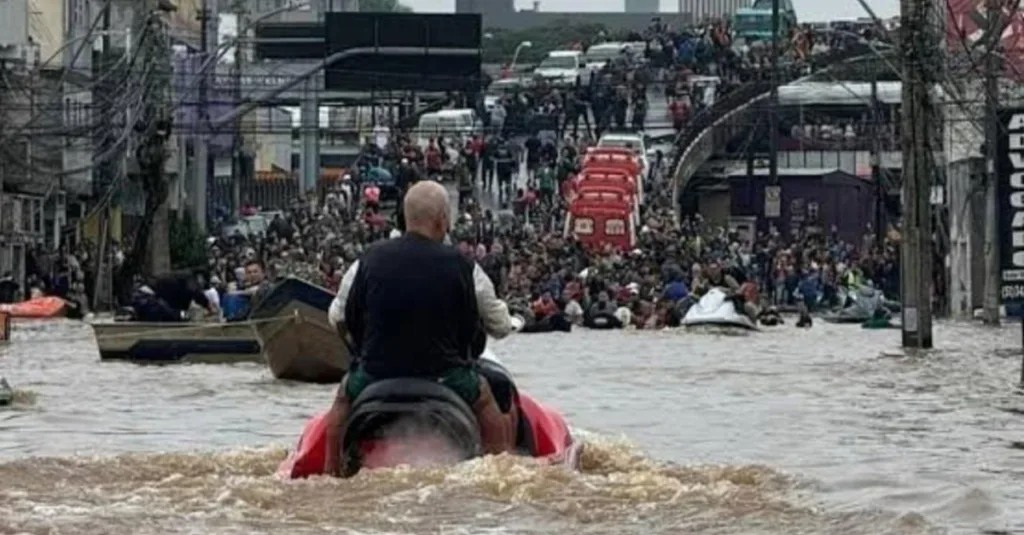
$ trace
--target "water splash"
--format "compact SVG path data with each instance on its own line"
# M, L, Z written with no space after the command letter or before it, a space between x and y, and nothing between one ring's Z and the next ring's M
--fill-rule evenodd
M320 477L296 481L277 480L272 474L287 452L277 447L216 452L129 454L108 457L38 458L0 464L0 532L36 531L48 527L76 533L185 533L202 524L207 533L230 533L239 529L300 532L317 526L344 525L353 529L412 528L417 534L463 523L483 530L491 519L497 527L512 520L558 525L635 522L639 516L654 530L698 520L703 524L745 517L813 518L813 511L786 502L787 477L761 466L676 466L647 458L623 440L588 436L581 474L530 459L506 455L485 457L451 466L402 467L365 471L347 480Z

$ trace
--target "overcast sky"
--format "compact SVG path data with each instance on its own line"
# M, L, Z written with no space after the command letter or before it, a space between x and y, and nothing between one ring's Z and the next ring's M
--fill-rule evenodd
M865 16L864 11L857 0L792 0L800 21L820 21L850 19ZM541 0L541 11L623 11L624 0ZM454 11L454 0L403 0L403 2L418 11L450 12ZM879 17L887 18L898 14L899 0L866 0L867 4L874 10ZM662 12L677 12L678 0L661 0ZM532 0L516 0L517 7L528 8L532 6Z

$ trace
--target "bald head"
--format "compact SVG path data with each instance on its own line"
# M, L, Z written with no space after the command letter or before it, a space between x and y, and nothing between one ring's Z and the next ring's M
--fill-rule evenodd
M415 232L439 241L443 239L447 233L450 214L450 205L447 190L439 183L432 181L422 181L412 186L405 195L403 203L405 223L407 231Z

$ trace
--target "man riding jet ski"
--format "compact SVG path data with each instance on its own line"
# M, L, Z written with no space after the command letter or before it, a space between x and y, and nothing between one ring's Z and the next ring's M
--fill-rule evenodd
M737 311L741 312L753 321L757 322L758 312L756 305L744 295L748 291L741 291L741 285L733 276L725 272L719 262L713 260L707 264L705 271L695 276L692 287L692 302L696 302L712 288L720 288L734 304Z
M354 363L339 388L332 407L318 425L324 426L322 466L299 467L293 462L288 469L292 478L320 472L348 476L374 463L370 460L394 433L440 435L462 458L511 451L519 446L536 455L539 443L529 437L541 422L527 422L519 416L520 409L549 417L543 409L527 408L525 396L518 395L507 373L498 365L479 360L485 340L479 326L490 336L503 339L515 328L505 303L497 299L491 280L478 265L443 243L448 230L451 210L446 188L434 182L420 182L410 188L404 199L406 234L374 245L345 274L328 314L331 322L350 336ZM307 425L299 450L307 448L311 431Z

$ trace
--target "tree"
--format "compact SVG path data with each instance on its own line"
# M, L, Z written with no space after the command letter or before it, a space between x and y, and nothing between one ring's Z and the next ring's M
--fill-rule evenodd
M551 50L568 49L575 43L587 45L595 40L600 33L608 31L603 25L573 23L571 19L565 18L542 26L520 30L510 30L492 29L486 30L483 42L483 62L488 63L499 63L503 64L511 62L516 49L521 42L530 42L532 46L521 48L517 61L518 64L534 64L540 62Z
M206 267L208 258L207 251L206 235L199 231L199 227L194 220L190 211L186 210L182 216L171 219L170 224L170 248L171 266L175 269L189 268L193 269Z
M397 0L360 0L359 11L364 12L376 12L399 13L410 13L414 10Z

